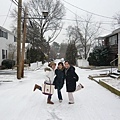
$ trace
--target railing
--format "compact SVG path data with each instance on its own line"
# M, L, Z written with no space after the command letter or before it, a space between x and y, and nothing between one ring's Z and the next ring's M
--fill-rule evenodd
M119 59L117 58L116 58L110 62L111 68L111 74L112 72L112 64L117 60Z

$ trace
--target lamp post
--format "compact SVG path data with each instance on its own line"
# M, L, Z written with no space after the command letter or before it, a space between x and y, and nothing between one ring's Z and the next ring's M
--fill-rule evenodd
M48 18L48 11L43 11L42 14L44 18L45 20L47 16Z
M36 17L26 17L26 19L46 19L48 16L48 11L43 11L42 14L43 17L42 18ZM23 19L24 19L24 17L20 17Z

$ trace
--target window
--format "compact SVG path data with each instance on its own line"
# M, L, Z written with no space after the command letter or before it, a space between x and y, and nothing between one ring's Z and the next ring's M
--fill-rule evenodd
M2 59L5 59L5 50L2 49Z
M6 59L5 58L7 59L7 50L2 49L2 59Z
M17 42L17 40L15 36L14 37L14 42Z
M117 39L117 35L115 35L110 37L109 38L109 45L113 45L118 44Z
M3 37L3 32L4 31L0 30L0 37Z
M8 33L3 31L0 29L0 37L4 37L4 38L8 39Z
M6 51L6 60L7 58L7 49Z
M6 31L6 35L5 38L8 39L8 33Z

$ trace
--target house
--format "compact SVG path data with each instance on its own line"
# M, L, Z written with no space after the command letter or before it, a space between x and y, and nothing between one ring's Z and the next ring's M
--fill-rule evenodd
M112 32L112 33L102 37L96 38L99 40L97 41L103 44L101 45L109 46L110 50L110 56L109 57L110 61L114 61L114 64L117 65L118 65L118 71L120 71L120 28L117 29Z
M16 56L15 55L14 57L12 52L11 54L12 50L15 54L16 50L16 46L15 48L16 44L15 41L16 43L16 38L14 34L8 30L0 26L0 65L1 63L4 59L12 59L16 60Z

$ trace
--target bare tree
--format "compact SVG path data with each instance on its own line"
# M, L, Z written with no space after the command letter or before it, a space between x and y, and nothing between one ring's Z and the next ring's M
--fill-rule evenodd
M59 49L60 54L60 58L65 58L66 51L68 44L69 43L61 43L60 46L60 51Z
M27 32L27 41L31 43L33 43L32 40L34 40L34 43L40 43L39 46L36 44L37 46L35 47L41 47L41 49L45 49L47 48L45 47L50 45L48 44L54 41L60 33L62 29L63 24L62 22L62 18L63 18L65 14L65 10L64 5L59 1L61 0L31 0L27 3L28 9L28 18L31 18L27 21L29 21L28 26L29 26L28 28L29 30ZM46 11L48 12L48 16L44 19L43 18L42 12L44 12ZM12 14L12 15L15 19L15 15L17 15L17 11L15 9ZM31 35L32 37L36 36L35 37L34 39L31 39ZM48 53L49 51L49 47L48 48ZM31 24L31 28L30 26ZM41 50L43 51L45 50Z
M77 44L80 38L78 38L82 36L79 36L78 32L76 31L78 31L78 27L76 26L70 26L72 25L68 26L67 31L68 42L75 42L73 43Z
M120 27L120 12L119 12L117 13L113 16L113 17L115 21L116 22L114 22L111 24L115 27L113 28Z
M36 18L35 17L39 19L34 19L32 20L31 18L32 22L33 22L39 26L40 30L39 33L40 31L40 37L41 41L45 36L45 33L49 33L48 39L47 37L46 39L48 43L49 41L49 43L54 41L59 34L62 28L62 24L63 25L61 21L65 14L65 10L63 4L59 1L61 0L31 0L28 4L28 6L30 17ZM48 12L48 17L47 15L46 19L41 19L43 18L42 13L43 12L46 11Z
M8 55L8 59L12 60L16 59L15 56L16 51L17 47L15 44L8 44L7 46L9 51Z
M79 51L82 56L83 53L83 57L86 59L87 59L89 52L92 46L94 45L95 39L98 35L100 27L101 24L99 23L93 22L92 19L92 15L88 15L86 16L88 17L84 18L84 22L83 20L78 20L76 17L76 25L71 27L73 29L69 29L70 31L69 33L68 31L69 39L70 40L75 41L76 44L78 49L79 49Z

